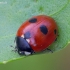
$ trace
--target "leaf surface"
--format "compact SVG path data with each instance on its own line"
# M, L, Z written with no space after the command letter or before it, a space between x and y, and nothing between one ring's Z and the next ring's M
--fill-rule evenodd
M18 55L19 54L11 51L15 48L10 47L10 45L14 45L14 41L16 34L17 31L21 24L25 21L33 16L39 15L42 14L50 16L55 19L56 22L58 26L58 33L59 35L56 42L53 43L50 47L50 49L54 51L54 52L58 50L62 49L67 46L70 42L70 0L5 0L7 1L3 0L0 0L0 61L1 63L5 63L7 62L16 59L14 60L18 59L23 58L26 56L21 57ZM37 57L36 55L35 57Z

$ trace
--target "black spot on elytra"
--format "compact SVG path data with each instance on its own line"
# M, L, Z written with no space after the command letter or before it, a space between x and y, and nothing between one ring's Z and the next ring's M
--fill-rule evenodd
M56 32L56 28L54 31L55 35L57 31Z
M30 23L34 23L38 21L37 20L36 18L33 18L29 20Z
M41 24L40 29L43 34L47 34L48 32L48 30L46 26L45 25L42 25Z
M28 33L27 31L24 35L25 39L27 39L31 37L30 34L29 30Z

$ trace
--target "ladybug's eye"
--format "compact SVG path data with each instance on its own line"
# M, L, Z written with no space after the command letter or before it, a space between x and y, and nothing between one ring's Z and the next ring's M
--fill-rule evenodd
M30 23L34 23L38 21L37 20L36 18L33 18L29 20Z
M47 34L48 32L48 30L46 26L45 25L42 25L41 24L40 29L43 34Z
M56 32L56 28L54 31L55 35L57 31Z

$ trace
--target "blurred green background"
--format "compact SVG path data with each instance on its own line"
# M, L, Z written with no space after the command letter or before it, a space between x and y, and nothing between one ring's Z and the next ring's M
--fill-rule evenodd
M6 64L0 64L0 70L70 70L70 44L68 47L64 48L64 49L54 53L44 54L38 55L37 54L38 58L34 58L35 56L35 54L32 58L32 56L27 57L23 59L23 58L19 60L13 61Z

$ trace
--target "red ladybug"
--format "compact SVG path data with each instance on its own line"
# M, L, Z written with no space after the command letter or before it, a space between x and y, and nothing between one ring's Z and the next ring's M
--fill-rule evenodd
M53 18L50 17L45 15L37 15L39 16L35 16L24 22L20 27L17 32L16 37L16 47L15 47L17 50L18 54L23 55L27 55L32 54L36 52L40 52L48 48L49 46L50 45L56 40L57 36L57 27L56 23Z

